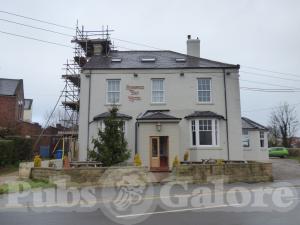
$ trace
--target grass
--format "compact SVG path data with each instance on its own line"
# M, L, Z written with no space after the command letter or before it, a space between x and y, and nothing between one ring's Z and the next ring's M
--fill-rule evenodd
M10 173L12 173L18 171L19 167L18 169L18 166L7 166L9 167L0 168L0 176L6 175Z
M300 156L289 156L286 158L296 160L300 163Z
M32 180L28 179L30 180L18 181L16 181L9 184L0 184L0 194L3 194L17 192L21 191L20 192L33 189L36 188L46 188L55 187L55 184L50 183L46 181L38 180Z

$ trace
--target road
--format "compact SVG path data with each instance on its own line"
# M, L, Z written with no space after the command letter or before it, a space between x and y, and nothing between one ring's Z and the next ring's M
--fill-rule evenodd
M97 189L95 193L96 199L90 199L86 198L84 204L70 207L67 202L44 202L45 205L38 204L34 206L34 201L40 201L39 197L33 197L33 195L38 195L38 192L21 197L19 202L17 202L25 205L10 205L10 207L5 207L10 196L6 195L1 198L0 221L0 225L18 225L22 224L39 225L56 225L58 224L69 225L85 224L94 225L131 224L139 222L144 225L157 224L163 224L182 225L195 224L199 225L220 224L245 225L256 225L254 224L274 225L278 224L299 225L300 213L299 199L300 193L300 187L283 183L276 182L265 184L239 184L239 191L235 191L231 188L237 187L237 184L225 185L223 189L213 187L213 185L204 186L207 190L212 189L212 193L206 191L199 193L199 186L195 185L184 186L180 185L173 186L171 191L167 194L162 189L166 187L157 186L153 187L154 191L152 195L144 195L142 201L144 205L134 213L120 212L116 215L108 214L105 206L109 205L113 202L109 193L115 192L108 188L103 199L103 189ZM275 206L274 201L280 192L287 187L293 195L282 197L284 203L292 203L290 208L281 208ZM225 199L225 202L217 201L207 204L200 204L199 197L206 198ZM251 193L251 203L243 205L243 192ZM257 207L253 206L257 195L260 200L263 199L267 207ZM154 209L149 209L147 204L154 205ZM175 205L167 206L167 201L171 202ZM265 196L261 198L263 192ZM198 201L199 205L194 204Z
M161 224L170 225L208 225L212 224L241 225L283 225L299 225L300 217L300 180L298 164L293 161L273 159L275 170L275 182L271 183L246 184L242 183L221 185L223 184L196 185L176 184L160 185L142 188L144 192L139 197L130 194L132 189L95 188L77 189L58 189L36 190L32 192L24 192L20 194L1 195L0 200L0 225L7 225L70 225L95 225L137 224L146 225ZM139 193L141 187L137 187L133 193ZM286 169L291 164L291 172ZM131 204L127 205L129 199Z

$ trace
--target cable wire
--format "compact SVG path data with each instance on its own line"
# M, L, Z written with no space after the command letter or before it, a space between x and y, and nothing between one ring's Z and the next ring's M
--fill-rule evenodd
M23 26L28 27L35 29L41 30L53 33L62 35L70 37L74 37L71 35L67 34L51 30L47 29L34 26L28 25L23 23L19 23L14 21L3 19L0 18L0 21L2 21L15 24Z
M74 49L70 46L66 45L55 42L48 41L44 40L31 37L27 36L25 36L17 34L7 32L3 31L0 30L0 34L1 33L13 36L20 37L27 39L33 40L45 43L52 44L59 46L71 48Z
M9 14L7 15L12 15L14 16L23 18L35 21L47 24L59 27L72 30L76 30L72 27L67 26L54 23L43 20L37 19L31 17L25 16L18 14L5 11L1 10L0 9L0 13Z

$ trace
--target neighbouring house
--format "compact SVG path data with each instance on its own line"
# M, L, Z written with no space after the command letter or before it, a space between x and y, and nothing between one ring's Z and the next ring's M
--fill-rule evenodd
M223 63L200 57L200 39L192 39L189 34L187 41L187 54L164 50L160 51L119 51L110 49L110 42L106 39L89 40L87 48L89 59L82 68L81 76L79 132L79 160L87 160L88 149L93 148L92 139L97 136L98 128L103 129L103 121L108 115L107 110L115 104L119 109L118 117L124 121L124 132L133 156L137 153L140 154L143 164L154 170L163 170L172 167L172 162L177 155L182 162L185 151L189 151L190 161L198 161L206 159L243 160L244 154L242 147L242 134L239 80L239 65ZM84 40L75 40L84 46Z
M62 136L61 132L69 129L62 127L59 123L54 127L49 126L42 132L43 129L40 124L32 122L32 99L24 99L24 94L23 79L12 79L0 78L0 130L4 130L6 132L2 132L6 138L14 137L31 138L35 144L34 146L34 151L39 152L43 152L45 157L49 157L52 153L56 145L60 148L62 148L62 142L58 143ZM68 146L68 141L66 141L65 145Z
M32 122L32 107L33 99L24 99L24 116L23 120L27 122Z
M248 118L244 117L242 117L242 137L243 142L244 158L245 160L249 160L264 161L269 160L268 145L268 129L264 126Z
M0 111L0 128L15 130L18 122L23 120L24 110L24 99L23 80L21 79L12 79L0 78L0 106L1 104Z

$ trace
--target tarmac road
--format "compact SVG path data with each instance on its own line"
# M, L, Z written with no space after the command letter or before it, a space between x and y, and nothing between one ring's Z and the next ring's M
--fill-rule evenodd
M107 213L105 205L112 205L112 196L115 190L109 189L105 193L105 200L101 194L103 189L97 189L95 193L97 197L95 201L87 198L81 207L77 206L69 207L68 202L54 203L46 202L47 207L40 205L34 205L34 201L39 201L38 197L27 196L20 202L23 206L12 205L6 208L9 195L3 196L0 200L0 225L18 225L22 224L27 225L80 225L84 224L91 225L132 224L139 222L138 224L148 225L152 224L193 225L227 224L234 225L275 225L280 224L295 225L299 225L300 215L300 207L299 202L300 190L300 186L275 182L276 183L258 184L236 184L226 185L223 189L217 188L213 189L212 185L203 186L208 190L200 193L197 185L190 185L186 188L180 185L174 186L169 194L161 190L166 187L154 186L154 195L144 195L142 201L147 205L141 206L135 213L119 211L117 215ZM277 207L273 200L282 197L283 204L291 203L291 207ZM214 199L213 204L193 204L193 202L200 202L198 197L210 199ZM243 205L242 199L248 199L242 193L251 193L249 204ZM257 202L255 199L263 200L267 207L256 207ZM281 197L281 190L284 190L288 185L292 195L288 196L285 191ZM152 210L148 210L148 205L156 205ZM239 191L231 189L235 187L240 187ZM169 201L175 204L171 205L164 204ZM143 206L147 209L143 211ZM211 188L212 192L207 191ZM217 201L221 199L225 201Z

